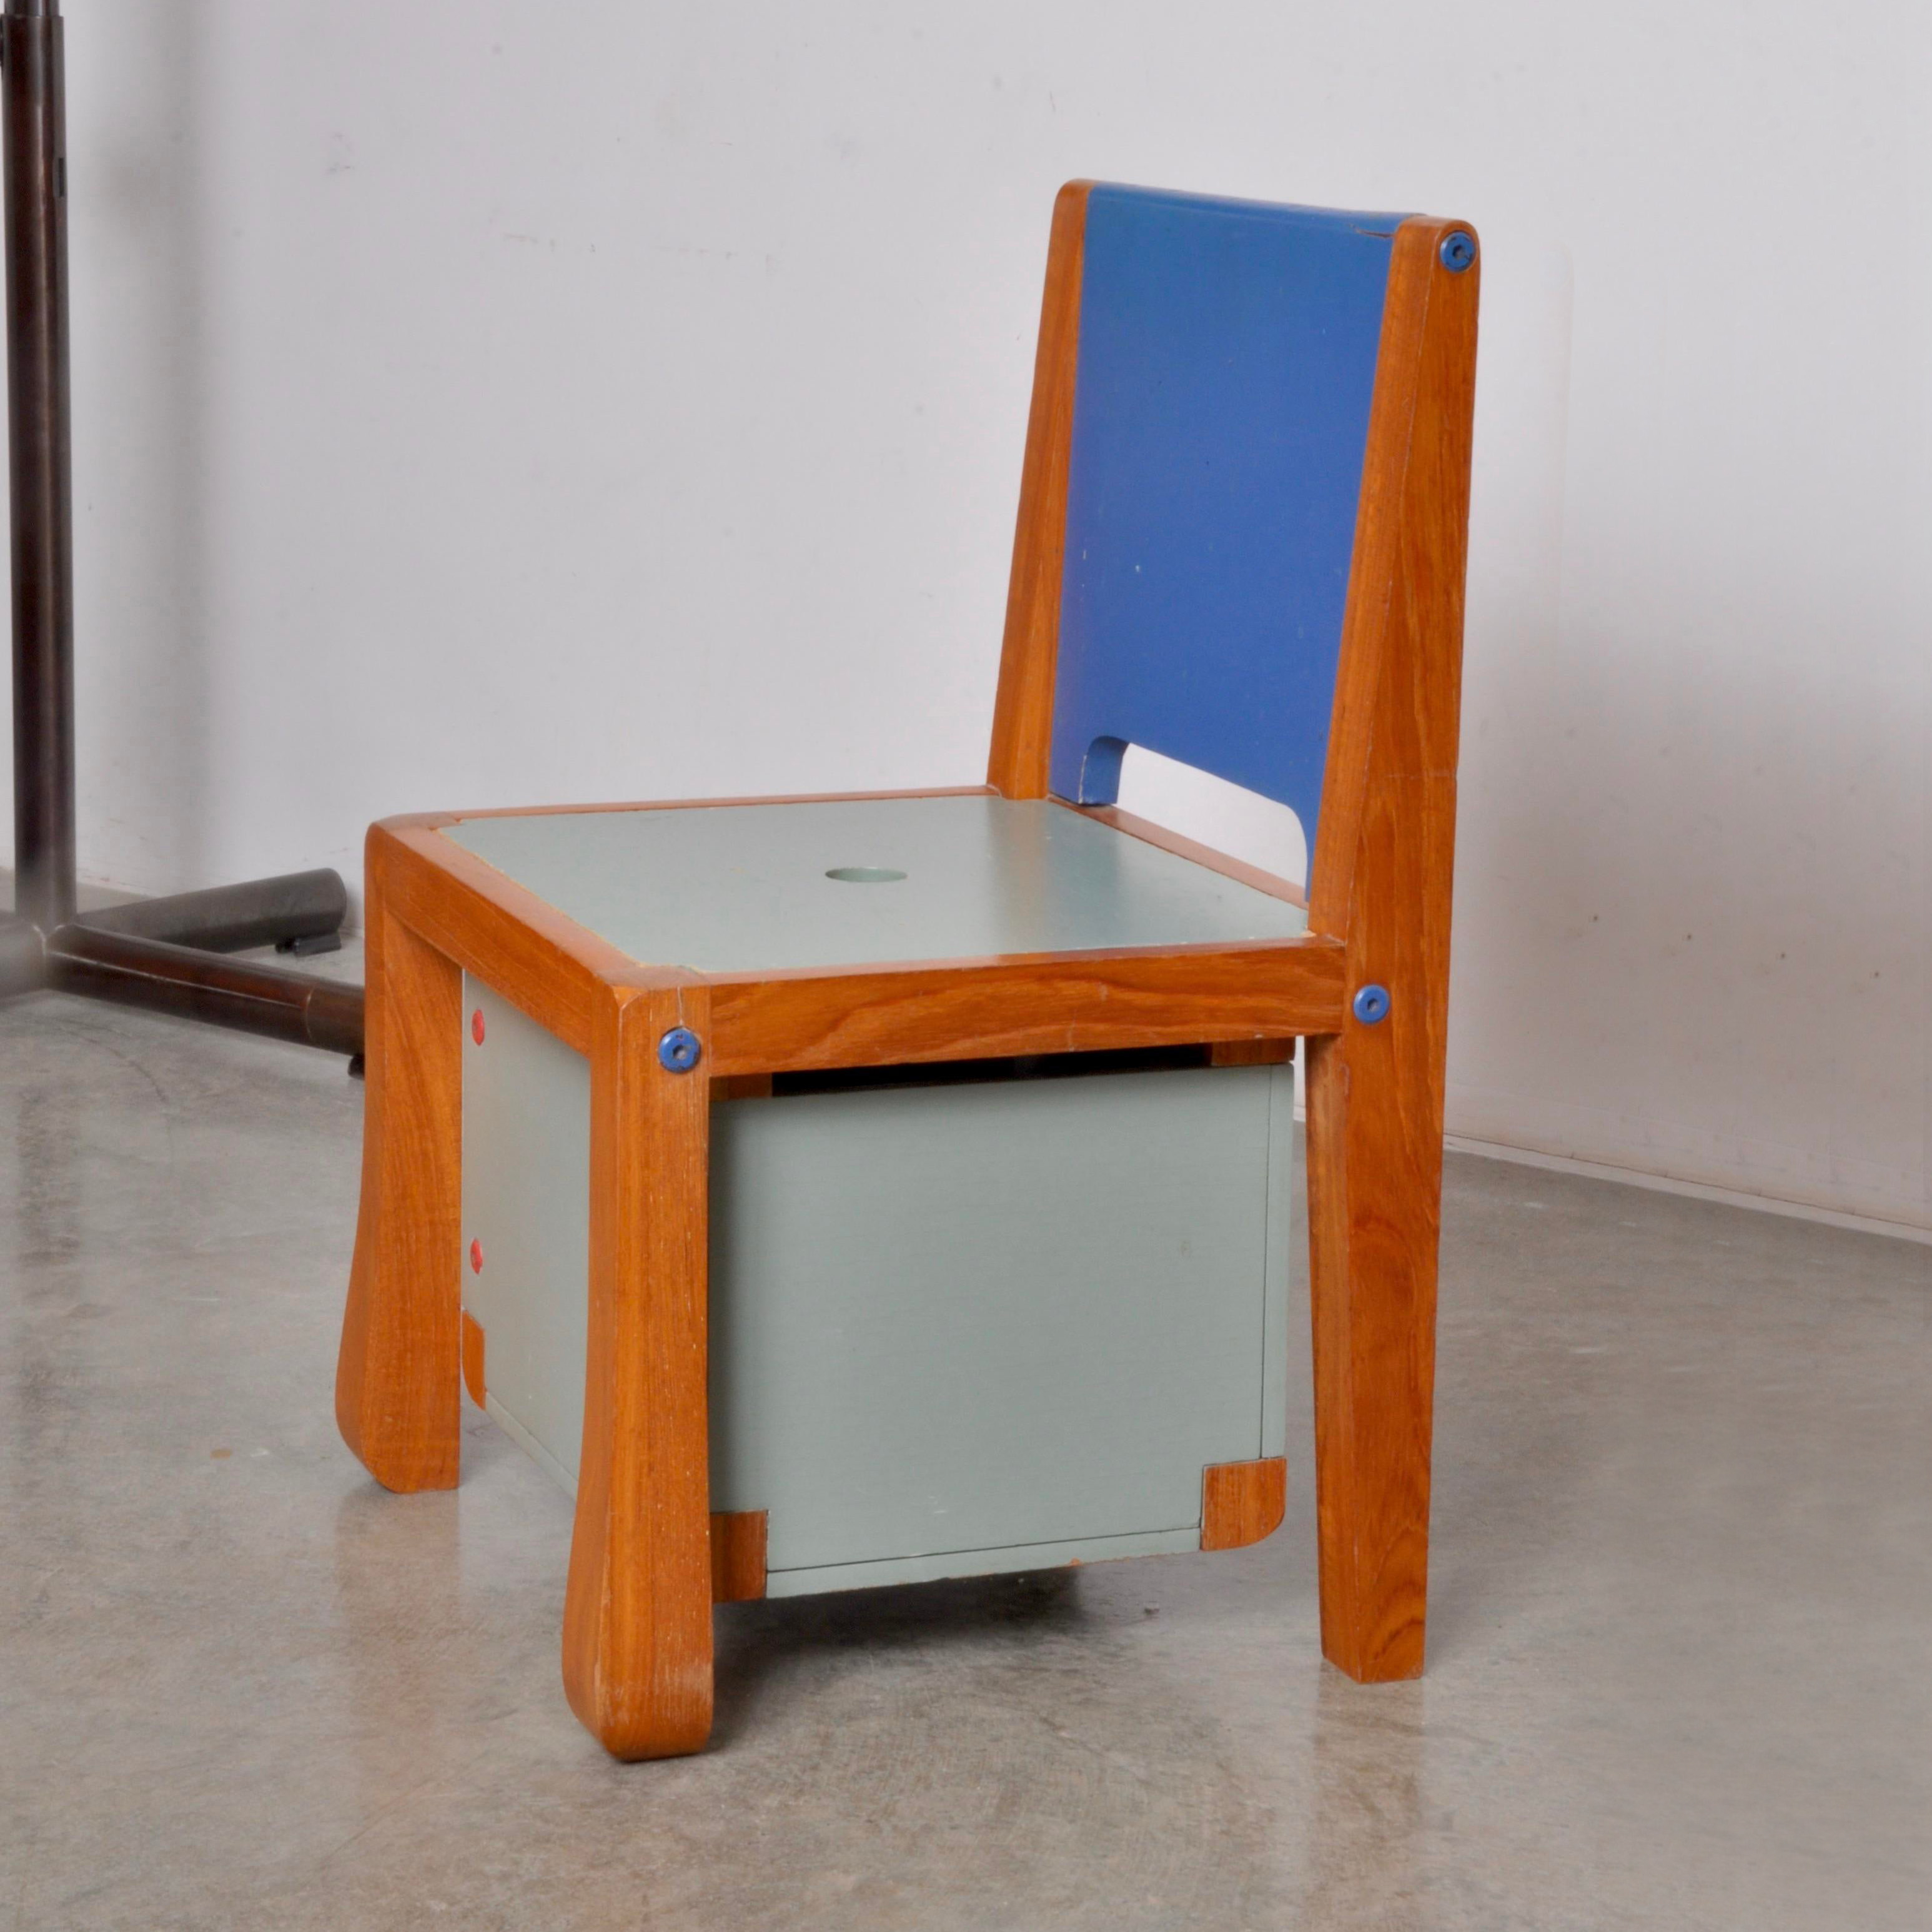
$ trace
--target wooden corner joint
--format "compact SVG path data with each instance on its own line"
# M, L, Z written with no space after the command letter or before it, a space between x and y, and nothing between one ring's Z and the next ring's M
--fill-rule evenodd
M1204 1470L1201 1547L1204 1550L1222 1550L1242 1547L1264 1539L1280 1526L1285 1515L1286 1463L1283 1456L1207 1466Z
M753 1600L765 1597L766 1582L767 1511L712 1513L709 1518L712 1601L717 1603Z

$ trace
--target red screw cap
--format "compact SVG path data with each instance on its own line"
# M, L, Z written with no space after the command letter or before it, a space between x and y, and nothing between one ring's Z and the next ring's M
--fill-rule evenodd
M483 1043L485 1037L485 1023L482 1010L479 1008L473 1011L471 1024L472 1039L479 1046Z
M470 1263L473 1273L480 1274L484 1264L483 1248L480 1239L472 1239L469 1252Z

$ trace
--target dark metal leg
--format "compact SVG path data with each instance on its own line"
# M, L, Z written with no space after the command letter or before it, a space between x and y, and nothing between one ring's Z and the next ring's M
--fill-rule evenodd
M0 101L4 101L4 174L13 616L16 910L46 933L74 914L76 868L69 368L62 30L56 0L8 0L0 40Z
M172 1012L224 1026L324 1048L360 1059L363 1003L361 988L278 968L238 965L219 955L266 944L308 952L336 945L348 900L340 877L326 869L152 900L76 916L70 413L63 48L58 0L0 0L0 196L4 202L14 664L16 919L0 918L0 996L42 986Z
M80 914L74 922L94 931L123 934L220 953L273 944L281 946L322 938L336 940L349 902L341 876L332 870L321 869L130 903Z
M364 1000L361 987L280 968L239 963L212 953L132 934L103 932L77 922L59 929L46 944L47 983L54 988L181 1015L234 1029L355 1056L362 1052Z
M38 928L27 920L0 915L0 997L32 991L44 986L46 977L42 938Z

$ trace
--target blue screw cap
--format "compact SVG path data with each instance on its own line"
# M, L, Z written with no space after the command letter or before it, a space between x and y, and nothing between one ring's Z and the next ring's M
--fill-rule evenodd
M1442 240L1438 250L1439 259L1449 271L1459 273L1468 268L1475 260L1476 250L1474 236L1467 231L1458 229L1450 231Z
M662 1065L670 1072L687 1073L697 1066L701 1056L701 1044L697 1035L689 1029L679 1025L664 1032L658 1044L658 1057Z
M1354 995L1352 1009L1357 1020L1367 1025L1378 1023L1387 1017L1391 1008L1391 997L1387 988L1376 982L1362 986Z

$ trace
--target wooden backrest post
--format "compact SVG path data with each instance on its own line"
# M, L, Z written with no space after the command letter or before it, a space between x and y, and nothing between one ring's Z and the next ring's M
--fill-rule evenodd
M987 781L1009 799L1038 799L1047 795L1079 321L1084 232L1090 182L1076 180L1060 190L1053 213Z
M1453 845L1479 262L1455 272L1442 261L1443 239L1466 225L1416 218L1402 224L1393 250L1316 849L1311 854L1310 930L1347 940L1356 932L1360 896L1402 887L1416 915L1426 895L1439 922L1442 976L1446 983L1449 869ZM1395 868L1369 850L1370 802L1400 806L1400 824L1427 816L1407 843L1432 855L1426 882L1406 862Z

